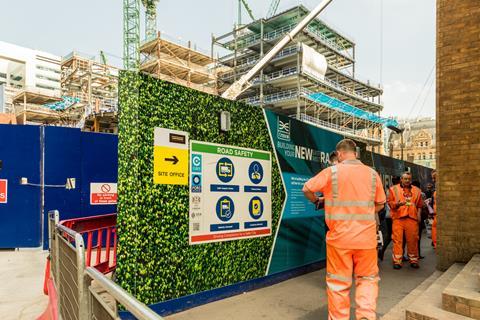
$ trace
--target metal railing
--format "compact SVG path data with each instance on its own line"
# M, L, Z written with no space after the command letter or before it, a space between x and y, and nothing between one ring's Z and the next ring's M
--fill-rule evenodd
M320 31L315 25L309 24L305 29L305 31L316 37L320 41L328 45L332 49L342 54L351 59L351 57L349 57L345 54L348 50L331 39L327 38L325 34ZM291 31L297 26L297 23L291 23L293 24L286 25L272 31L265 33L263 37L265 41L271 41L277 39L282 36ZM259 33L246 35L238 38L237 37L236 44L237 49L248 47L257 43L261 40L261 36ZM235 50L235 39L233 39L224 44L223 46L231 50Z
M255 55L245 59L239 60L237 66L236 65L237 70L246 67L253 65L260 59L260 55ZM272 62L273 62L286 56L292 55L298 52L298 47L295 45L286 48L279 52L271 61ZM222 79L226 80L234 77L235 73L234 71L230 71L232 72L225 73L221 75ZM243 71L245 72L239 72L237 71L237 76L241 76L241 75L246 73L248 70Z
M372 101L370 96L358 92L327 78L321 79L303 71L303 73L309 77L315 79L313 80L319 83L322 83L333 89L337 89L343 93L363 100L363 101L373 105L380 105ZM264 75L264 83L275 80L288 77L294 75L298 74L296 66L290 68L286 68L276 72ZM246 103L258 102L258 104L260 99L259 96L257 96L246 99ZM257 77L251 81L254 85L260 83L260 77ZM274 94L269 102L273 103L278 100L276 97L279 94ZM280 93L282 97L283 96L282 92L286 92L284 90ZM267 97L266 95L264 101L267 102ZM297 89L287 90L288 91L296 90ZM315 93L310 91L308 92Z
M121 304L126 310L134 315L138 320L161 320L162 318L99 271L92 267L86 267L85 258L85 249L82 235L59 223L59 214L57 210L49 212L50 262L50 270L58 296L58 318L66 320L85 320L106 319L119 320L117 304ZM99 295L99 287L109 298L105 299L105 294Z
M303 113L298 116L296 115L292 115L292 118L308 123L320 126L324 128L329 129L340 132L347 135L358 138L362 138L370 141L380 143L381 139L378 135L372 134L367 128L363 129L359 129L355 130L344 126L339 125L335 123L322 120L312 116Z

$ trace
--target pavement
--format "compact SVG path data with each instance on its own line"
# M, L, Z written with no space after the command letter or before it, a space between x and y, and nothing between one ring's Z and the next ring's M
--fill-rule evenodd
M43 284L46 259L48 252L40 249L27 249L29 250L11 251L0 250L0 315L2 320L27 320L36 319L45 310L48 303L48 297L43 294Z
M327 303L325 291L325 270L322 270L291 279L275 285L201 306L167 317L166 320L222 320L226 319L233 320L256 319L268 320L279 319L313 320L327 319ZM33 250L0 251L0 314L2 320L19 320L36 319L45 309L49 300L43 293L43 286L45 263L48 252L38 249ZM435 255L430 245L430 240L424 237L422 244L422 253L427 257L421 261L421 268L417 270L410 268L407 262L402 270L393 270L390 258L391 252L387 251L385 255L386 259L380 263L380 291L377 310L379 316L385 314L405 296L433 273L435 269L436 261Z
M279 284L201 306L167 317L166 320L221 320L225 319L234 320L255 319L268 320L272 319L318 320L327 319L327 300L325 290L325 269L288 280ZM380 291L377 306L378 316L382 316L435 271L436 259L434 252L430 244L431 240L426 238L425 233L422 240L422 254L426 257L420 261L420 269L416 270L409 267L408 263L404 263L404 268L395 271L392 267L390 249L385 254L385 260L379 264L380 268ZM354 313L352 309L352 318Z

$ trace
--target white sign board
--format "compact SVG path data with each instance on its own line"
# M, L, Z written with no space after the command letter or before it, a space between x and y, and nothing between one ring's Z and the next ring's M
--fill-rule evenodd
M271 235L271 153L263 151L196 141L191 141L190 190L190 215L189 238L190 244L195 244L225 241L265 236Z
M117 183L90 183L90 205L116 205L118 197L117 188Z

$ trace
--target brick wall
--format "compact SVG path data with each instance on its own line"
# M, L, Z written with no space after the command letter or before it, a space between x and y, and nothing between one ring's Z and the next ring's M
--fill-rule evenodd
M474 253L480 252L480 0L437 0L437 149L437 166L439 174L438 191L438 268L444 270L457 261L468 261Z

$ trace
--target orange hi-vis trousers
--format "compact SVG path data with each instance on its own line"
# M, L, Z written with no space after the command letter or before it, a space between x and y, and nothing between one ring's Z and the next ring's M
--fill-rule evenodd
M403 239L404 233L406 238L407 246L407 250L408 256L410 263L418 263L419 256L418 251L418 242L419 238L418 231L419 226L417 220L407 217L399 219L393 219L392 230L393 252L393 263L400 265L402 264L403 250Z
M437 216L435 215L432 226L432 231L431 236L434 248L438 247L437 246Z
M340 249L327 244L327 271L326 279L328 302L328 320L350 320L350 290L354 276L356 288L355 292L356 312L356 319L364 319L373 320L377 319L375 311L378 294L378 278L377 249Z

